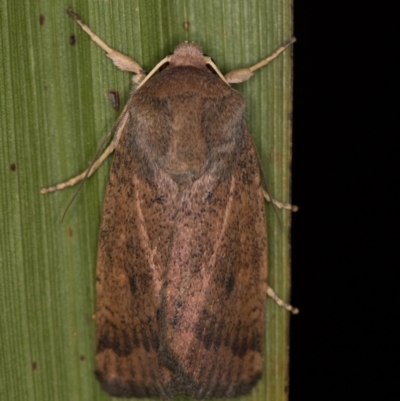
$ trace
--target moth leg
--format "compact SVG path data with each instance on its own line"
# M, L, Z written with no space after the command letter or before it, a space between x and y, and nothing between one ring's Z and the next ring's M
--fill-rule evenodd
M294 314L298 314L299 312L298 308L293 307L293 306L288 304L278 297L274 290L270 287L268 285L267 292L268 296L270 296L278 305L279 306L284 308L288 311Z
M51 193L56 191L61 190L67 187L73 186L84 179L90 177L100 166L103 162L115 149L116 145L115 141L112 141L110 144L93 164L87 169L80 174L72 178L65 182L60 183L46 188L42 188L40 191L41 194Z
M133 59L115 50L110 47L101 39L95 34L92 31L80 18L70 7L67 12L81 27L90 37L91 39L107 53L107 57L109 57L117 67L124 71L128 71L138 75L133 78L134 82L139 83L143 80L146 74L142 67Z
M298 210L298 206L285 203L279 201L273 198L263 189L263 195L266 201L268 202L272 202L277 208L282 209L290 210L293 212L299 211Z
M240 83L250 79L254 71L261 68L265 66L270 62L279 56L285 49L297 40L293 37L285 43L274 52L265 59L250 67L231 71L225 75L225 78L228 83Z

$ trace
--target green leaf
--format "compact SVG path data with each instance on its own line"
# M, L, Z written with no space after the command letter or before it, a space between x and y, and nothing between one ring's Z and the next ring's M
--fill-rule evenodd
M70 5L94 31L111 46L135 59L148 71L178 44L186 40L199 43L223 73L245 66L250 66L265 57L292 36L292 5L290 0L152 1L115 1L62 0L20 1L0 0L0 69L1 147L0 282L0 399L40 401L109 399L101 391L94 377L94 291L97 238L110 160L85 184L62 224L61 217L74 192L73 188L47 195L40 195L39 188L62 181L83 171L88 165L101 141L118 117L108 98L109 90L119 91L121 102L127 101L131 88L130 75L115 68L106 56L65 12ZM275 198L287 202L290 198L291 127L291 53L290 49L245 83L235 86L247 99L247 123L259 151L269 189ZM247 399L278 401L287 399L288 373L288 313L268 299L264 379ZM282 298L288 299L290 284L289 230L291 214L279 211L278 215L267 205L269 245L269 283Z

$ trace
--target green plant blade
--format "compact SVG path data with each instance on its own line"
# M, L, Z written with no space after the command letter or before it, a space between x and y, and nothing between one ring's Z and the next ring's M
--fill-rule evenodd
M130 74L119 71L65 12L71 6L93 30L112 47L133 57L148 71L178 44L186 40L199 43L223 73L255 63L276 49L292 36L292 3L286 0L156 1L100 1L76 0L72 2L45 0L39 2L0 0L0 110L1 149L0 280L0 399L37 401L104 400L110 398L101 392L94 376L94 345L95 263L99 225L110 160L92 177L88 179L62 224L61 217L74 192L73 188L47 195L39 194L40 188L65 180L83 171L88 165L101 141L118 117L108 98L109 91L119 91L121 103L127 100L131 89ZM247 99L247 123L260 155L269 189L275 198L287 202L290 198L291 127L291 49L257 73L250 81L235 86ZM247 399L278 401L287 399L288 371L288 313L268 299L264 378ZM290 248L289 243L290 213L278 211L278 215L267 205L269 246L269 283L282 298L288 299L290 286Z

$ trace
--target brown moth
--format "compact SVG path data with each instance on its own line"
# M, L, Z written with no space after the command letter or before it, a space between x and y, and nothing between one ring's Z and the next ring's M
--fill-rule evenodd
M120 68L137 74L134 80L137 85L113 130L114 139L103 154L87 171L65 183L43 190L49 192L74 184L92 174L108 154L115 152L105 199L98 248L96 279L96 376L103 390L113 396L126 397L160 397L168 399L180 394L199 399L237 396L249 393L261 376L266 293L293 312L293 308L281 301L267 285L267 239L263 191L257 154L245 124L245 102L241 94L230 87L229 83L243 81L249 78L254 70L266 64L292 43L294 38L259 65L223 76L209 58L204 56L200 47L193 43L182 43L147 76L135 61L108 47L71 11L67 11ZM274 201L278 207L291 207ZM166 68L154 75L161 65Z

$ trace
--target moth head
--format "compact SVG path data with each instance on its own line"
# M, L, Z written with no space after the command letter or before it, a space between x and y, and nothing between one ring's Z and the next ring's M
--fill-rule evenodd
M176 47L173 54L166 57L158 63L139 85L137 89L144 85L150 78L153 75L161 68L170 68L186 66L192 66L201 69L208 70L210 67L229 87L229 84L218 68L213 62L210 57L204 56L201 47L193 42L184 42Z
M184 42L176 47L173 54L170 56L169 67L186 66L193 66L202 69L206 68L208 58L203 55L203 52L201 47L193 42Z
M201 47L193 42L184 42L176 47L174 51L173 55L170 56L169 65L168 67L185 66L193 66L200 69L205 69L214 71L225 83L229 86L229 85L225 78L211 59L210 57L204 56L203 52Z

